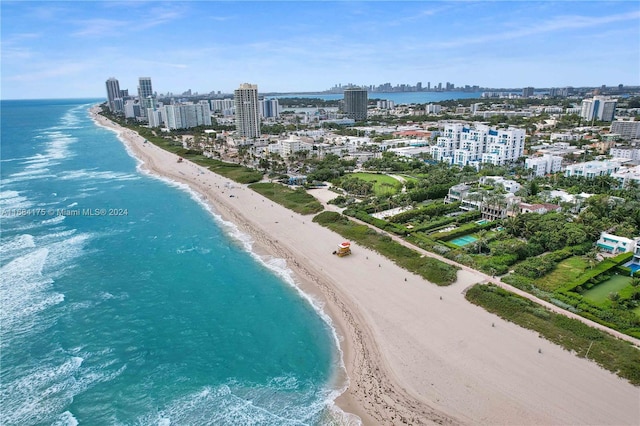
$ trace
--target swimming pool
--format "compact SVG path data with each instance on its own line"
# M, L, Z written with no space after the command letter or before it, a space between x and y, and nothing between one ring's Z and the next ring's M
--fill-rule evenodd
M482 219L475 222L475 223L479 225L483 225L488 223L491 221L486 219Z
M622 265L631 269L632 274L634 274L638 271L640 271L640 264L637 263L633 263L633 261L624 265Z

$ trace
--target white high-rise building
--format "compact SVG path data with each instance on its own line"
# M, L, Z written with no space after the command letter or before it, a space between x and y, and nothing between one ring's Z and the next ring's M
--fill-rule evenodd
M581 117L589 121L593 120L606 121L613 121L617 102L617 99L613 99L603 96L595 96L591 99L583 99L582 104Z
M242 83L239 88L234 91L235 110L236 118L236 128L238 136L249 139L260 137L260 116L257 85Z
M172 130L176 129L191 128L199 126L211 126L211 112L209 107L209 103L205 101L197 104L185 104L167 105L162 108L162 118L165 124L165 127Z

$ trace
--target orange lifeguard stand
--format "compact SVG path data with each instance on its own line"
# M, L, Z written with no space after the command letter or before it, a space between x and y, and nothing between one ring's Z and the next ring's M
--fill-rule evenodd
M350 243L351 242L344 242L338 245L338 250L333 253L340 257L343 257L351 254Z

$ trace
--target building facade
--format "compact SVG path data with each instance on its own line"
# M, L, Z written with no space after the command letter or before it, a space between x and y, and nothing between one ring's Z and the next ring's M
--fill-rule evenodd
M155 110L156 106L153 92L151 78L149 77L139 77L138 94L139 100L141 107L140 111L143 117L146 117L147 111L150 108Z
M533 157L525 159L525 168L533 170L533 176L543 176L561 171L562 167L562 157L545 154L539 157Z
M256 138L260 136L260 109L258 97L258 89L257 85L242 83L239 88L234 91L234 96L236 123L236 129L239 137L250 139Z
M516 128L502 129L493 129L485 125L478 124L473 127L468 127L461 123L447 123L437 140L435 145L431 147L431 155L434 160L460 166L472 165L479 168L482 163L488 163L496 165L502 165L516 160L524 154L525 130Z
M584 99L582 102L581 117L586 120L590 121L594 120L605 121L613 121L615 113L615 109L617 104L617 99L613 99L603 96L595 96L590 99Z
M565 168L564 175L567 177L575 176L580 177L584 177L590 179L599 176L603 176L610 175L618 171L621 167L620 163L613 161L588 161L590 162L578 163L570 165Z
M367 117L368 94L367 90L359 88L349 88L344 90L344 111L348 118L354 119L356 121L365 121Z
M121 93L118 80L112 77L106 80L106 86L108 107L112 113L117 113L124 112L123 109L124 104L121 97Z
M610 129L610 133L619 134L623 138L627 139L631 139L640 138L640 121L617 120L612 122Z

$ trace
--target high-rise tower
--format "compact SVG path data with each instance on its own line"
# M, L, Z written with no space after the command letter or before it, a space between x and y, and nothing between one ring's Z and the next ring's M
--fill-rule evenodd
M139 100L141 107L141 112L142 116L147 117L147 108L153 108L154 106L153 92L152 85L150 77L140 77L139 79L138 92Z
M251 138L256 138L260 136L260 111L258 97L258 90L257 85L243 83L234 92L236 128L237 132L240 137Z
M106 81L106 87L108 103L108 107L112 113L121 112L121 108L122 102L120 93L119 82L117 79L112 77ZM120 102L116 102L116 98L120 100Z
M355 87L357 88L349 88L344 90L344 111L348 118L352 118L356 121L365 121L367 118L367 113L368 95L367 90Z

